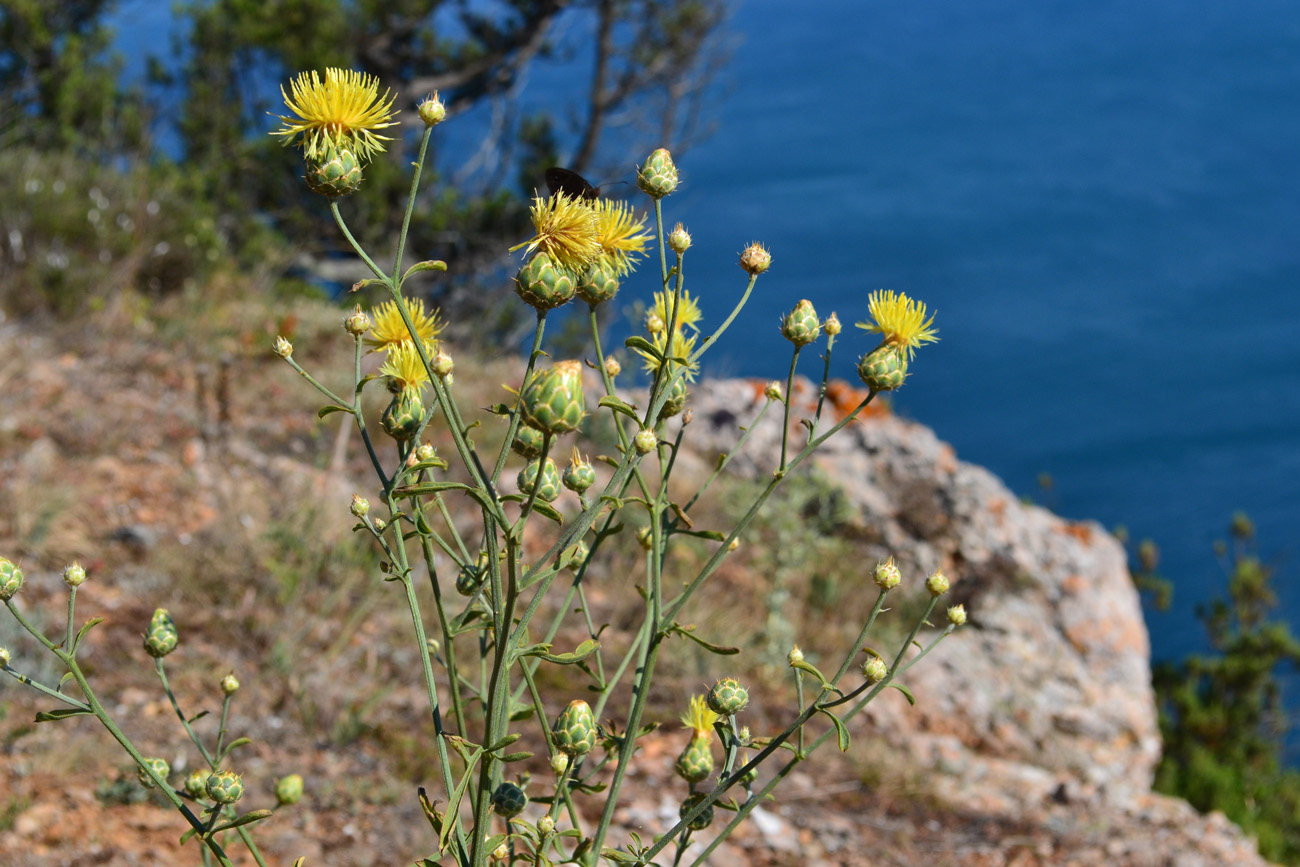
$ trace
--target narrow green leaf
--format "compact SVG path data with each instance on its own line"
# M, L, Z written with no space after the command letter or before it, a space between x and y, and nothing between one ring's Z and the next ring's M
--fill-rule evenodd
M598 406L606 407L623 414L635 420L639 421L639 414L636 407L627 403L615 396L610 395L600 399Z
M35 722L58 721L79 715L92 714L91 709L73 708L61 708L50 711L45 711L37 713L35 718Z
M558 524L563 525L564 521L563 515L557 510L549 504L539 501L534 502L533 511L544 516Z
M236 818L227 823L220 824L213 829L213 833L231 829L245 825L267 818L272 815L272 811L268 809L262 809L249 812Z
M694 627L683 627L675 623L669 632L677 634L689 639L713 653L721 655L734 655L740 653L740 648L736 647L716 645L701 638L693 633Z
M356 292L362 289L375 285L380 285L387 286L389 281L373 278L367 278L354 283L349 292Z
M186 721L192 725L196 721L200 720L210 714L210 711L206 710L203 710L193 716Z
M523 761L533 757L535 753L525 751L504 754L498 757L500 762L509 763Z
M473 494L474 490L464 483L450 482L426 482L417 484L401 486L393 490L393 496L397 497L418 496L451 490L462 490Z
M81 642L85 635L96 625L104 621L104 617L94 617L87 621L78 632L71 649L74 654L76 648Z
M907 687L900 683L894 682L890 682L887 686L898 690L903 693L909 704L914 706L916 702L915 698L912 693Z
M831 719L837 729L838 745L840 752L846 752L849 748L850 740L848 730L840 719L832 712L824 708L818 708L819 711Z
M500 750L516 741L521 737L521 733L509 733L493 744L484 751L490 754Z
M438 260L426 260L414 264L402 275L401 282L403 283L414 274L429 271L435 271L444 272L448 269L445 262Z
M726 540L727 535L719 531L709 530L702 530L698 531L692 530L675 530L673 535L683 535L715 541L721 542Z
M662 359L662 355L654 344L642 337L636 335L627 338L624 342L626 347L635 350L642 350L648 353L655 359Z
M631 864L642 864L645 862L640 858L619 850L606 847L601 849L601 856L606 859L616 863Z
M340 412L351 413L351 409L343 406L335 405L327 405L318 410L318 418L323 418L331 414Z

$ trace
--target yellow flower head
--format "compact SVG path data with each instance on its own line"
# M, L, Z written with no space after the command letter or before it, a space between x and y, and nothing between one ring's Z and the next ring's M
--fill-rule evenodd
M637 263L652 235L644 227L645 216L637 217L634 211L624 202L600 198L592 205L597 221L597 239L600 246L600 256L619 278L627 275Z
M681 330L677 330L672 334L671 350L665 351L669 345L667 332L665 330L652 335L651 341L659 353L686 359L693 352L696 341L696 335L687 336ZM645 350L636 350L645 360L645 369L653 373L658 371L661 365L660 359ZM684 377L689 382L694 380L698 366L697 362L689 365Z
M313 159L324 157L333 149L350 149L363 162L385 149L381 142L391 140L388 136L378 135L374 131L396 125L393 103L395 98L388 90L381 98L378 94L378 78L364 73L327 67L323 82L315 71L303 72L291 81L291 96L281 87L283 99L293 116L279 116L284 125L270 134L283 138L286 147L299 137L306 157Z
M696 736L713 733L713 726L719 717L717 713L708 708L704 695L694 695L690 700L688 710L680 718L683 725L692 729Z
M595 209L582 199L571 197L562 191L548 198L534 197L531 218L537 233L534 238L522 245L528 254L538 249L548 254L555 263L575 274L582 274L601 252L598 222Z
M873 292L869 299L869 312L874 321L856 323L857 327L881 333L885 342L908 349L909 358L913 357L915 348L924 343L938 341L937 330L931 327L934 319L933 314L927 320L925 304L910 299L906 294L888 290Z
M415 344L410 341L389 346L384 363L378 372L382 375L390 377L401 390L414 389L421 392L429 380L428 372L421 359ZM433 347L426 343L426 353L432 356L434 352Z
M677 301L676 320L676 328L689 327L698 332L697 324L703 316L696 300L690 296L687 290L682 291ZM673 298L673 292L665 290L655 293L653 311L666 325L670 320L672 312Z
M389 300L372 311L374 319L374 325L365 339L366 344L372 347L372 352L385 350L399 344L411 342L411 336L394 300ZM430 355L436 350L436 339L443 327L436 309L426 314L422 298L403 299L419 339L432 347Z

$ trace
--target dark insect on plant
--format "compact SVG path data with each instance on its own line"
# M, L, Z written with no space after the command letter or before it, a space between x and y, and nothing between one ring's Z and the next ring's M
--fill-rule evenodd
M545 170L545 180L551 197L561 192L572 198L581 198L592 202L599 197L599 189L591 184L579 174L571 170L560 167L551 167Z

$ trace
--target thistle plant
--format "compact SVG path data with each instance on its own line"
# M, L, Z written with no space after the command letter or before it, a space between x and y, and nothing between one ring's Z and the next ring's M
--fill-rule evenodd
M533 238L522 242L514 292L535 311L536 328L510 400L477 417L455 383L453 351L441 343L442 315L406 293L411 276L447 270L439 260L406 264L406 237L432 134L447 113L434 94L416 112L424 126L412 172L410 200L387 267L356 241L340 206L395 123L391 97L365 76L334 69L297 76L284 96L290 113L274 134L303 150L305 181L324 198L337 228L373 276L358 284L383 291L384 303L345 316L342 332L354 348L349 382L337 390L298 363L289 340L278 337L272 349L326 400L319 414L356 426L375 479L344 508L379 552L382 578L393 586L408 619L434 732L428 748L434 793L417 792L430 827L429 854L419 865L657 863L700 864L796 766L833 737L840 750L850 749L849 721L887 687L913 697L898 679L966 618L958 606L924 646L915 642L949 584L938 572L924 583L929 602L900 647L888 655L867 646L869 634L903 576L892 562L862 567L878 591L870 614L828 675L793 648L788 656L795 701L789 709L766 708L766 717L784 720L778 730L755 734L743 720L761 698L747 687L743 658L728 660L705 695L693 696L682 719L691 734L675 765L684 785L678 821L644 839L616 828L613 819L641 741L673 712L651 704L652 685L664 648L684 644L727 657L742 653L719 636L698 635L692 622L699 595L775 491L824 443L858 418L878 393L901 387L917 346L938 338L922 304L894 291L871 295L866 328L884 339L857 362L867 395L838 419L823 412L832 356L841 328L834 314L823 321L807 299L782 316L779 330L794 347L786 377L766 387L764 405L738 429L735 445L696 489L684 492L672 473L689 436L690 391L704 356L728 330L774 259L763 243L749 243L738 259L746 280L741 291L685 289L690 235L680 223L668 230L663 211L681 176L667 149L654 150L637 170L637 183L653 210L643 217L630 203L556 195L532 200ZM167 686L163 658L183 646L182 631L167 610L157 610L143 643L177 715L207 768L171 786L168 767L138 750L105 711L76 661L77 645L96 620L74 632L73 602L84 573L70 571L67 636L57 643L31 626L13 602L23 583L21 569L0 559L0 600L66 667L81 697L26 679L5 650L3 670L65 706L38 719L94 714L136 763L142 783L157 787L188 822L204 863L231 864L224 845L236 839L263 865L251 832L272 810L238 811L249 787L238 774L238 749L247 739L227 740L227 711L240 685L232 674L220 680L223 708L215 740L202 738ZM706 528L690 511L748 441L757 422L775 406L782 415L781 449L770 456L771 478L733 525ZM592 582L609 580L598 565L625 528L638 528L638 574L601 590L635 600L640 617L621 656L605 647L587 595ZM646 332L623 343L643 361L643 390L620 388L621 364L602 347L598 308L632 285L638 263L657 252L658 267L648 276ZM569 303L586 303L591 336L589 359L544 362L548 316ZM819 399L806 418L791 398L800 355L823 341ZM290 774L273 786L281 808L303 798L302 778ZM609 454L587 436L597 415L605 415ZM364 396L387 388L377 426L364 408ZM428 442L434 430L453 445L444 457ZM428 581L434 610L426 611L416 587ZM690 843L704 829L717 829L701 850ZM731 309L712 320L704 310L715 303ZM708 556L679 557L687 543Z

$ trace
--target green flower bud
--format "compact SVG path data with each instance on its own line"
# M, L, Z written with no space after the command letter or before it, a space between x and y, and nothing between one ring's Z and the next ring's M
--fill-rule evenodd
M564 473L562 480L565 487L579 494L585 493L596 481L596 475L593 465L585 458L581 456L574 446L569 464Z
M739 264L745 272L753 276L763 273L771 266L771 254L761 243L753 242L743 250L740 255Z
M486 575L488 560L486 553L480 552L476 564L467 564L459 571L455 586L458 593L463 596L468 597L474 595L479 589Z
M70 587L77 587L84 583L86 576L84 568L79 563L75 562L64 569L63 578L66 584Z
M22 571L11 561L6 558L0 557L0 601L6 601L12 599L23 586L24 578Z
M638 171L637 180L638 187L645 193L655 199L660 199L672 193L677 187L679 180L678 172L667 149L661 148L654 151L646 160Z
M651 311L646 314L644 321L644 325L647 332L652 335L656 335L665 331L667 326L662 317L656 311Z
M658 439L654 431L648 428L643 428L637 432L633 440L633 445L638 453L644 455L654 450L658 444Z
M524 790L514 783L502 782L493 792L491 798L492 804L497 813L508 819L519 815L525 808L528 802L528 798Z
M837 336L842 330L842 326L835 312L832 312L825 321L823 326L826 333L830 336Z
M337 148L330 147L316 159L308 158L304 180L313 192L331 199L347 196L359 189L362 181L362 170L360 161L352 150L345 148Z
M454 367L454 359L440 347L431 360L431 366L434 374L441 378L445 378L452 374Z
M578 282L576 289L577 295L594 307L615 297L620 287L620 283L615 269L598 261L587 269Z
M596 744L597 736L595 717L590 707L585 701L578 699L570 702L557 718L552 726L552 734L557 749L570 757L580 757L591 751Z
M172 771L169 764L165 759L156 757L146 757L143 762L159 778L165 782ZM157 784L145 769L141 767L137 769L137 778L143 786L148 789L156 788Z
M417 107L417 113L422 122L428 127L435 126L446 119L446 109L436 91L420 102Z
M668 239L668 246L676 254L683 254L691 246L692 240L690 235L684 227L679 221L670 233Z
M643 526L637 532L637 541L644 550L649 551L653 549L654 542L653 537L653 532L651 526Z
M871 684L876 684L883 680L888 674L888 668L884 660L877 656L872 655L864 664L862 670L865 679Z
M547 502L553 502L559 495L561 491L561 479L557 466L551 458L547 457L544 464L538 460L531 461L517 476L517 481L520 491L527 495L532 494L535 486L537 499Z
M288 806L298 803L302 798L304 791L304 780L299 774L291 774L283 777L277 781L275 788L275 795L279 806Z
M512 450L526 459L534 459L540 456L543 442L544 435L539 431L522 423L517 426L515 438L512 443Z
M589 556L589 550L586 542L581 539L569 546L561 553L561 559L565 568L576 572L583 564Z
M765 398L770 401L781 401L783 397L782 385L775 380L768 383L764 391Z
M576 291L576 281L570 272L554 261L550 255L544 252L538 252L520 269L515 278L515 290L517 295L528 304L538 310L548 310L562 305L572 299Z
M733 715L741 711L748 704L748 691L734 678L727 677L717 681L708 693L707 702L710 709L721 715Z
M503 842L491 853L491 858L496 861L505 862L510 856L510 850L507 844Z
M224 805L232 804L239 800L242 796L244 788L241 777L230 770L225 770L212 773L208 778L205 785L206 792L210 798L219 804Z
M662 407L660 418L665 419L678 415L684 408L688 395L685 377L679 377L672 382L668 395Z
M273 351L282 358L287 359L291 357L293 350L292 344L282 336L277 336L273 344Z
M206 781L211 772L205 769L199 769L190 773L186 778L183 785L183 789L191 798L198 799L206 798Z
M370 506L367 500L359 495L354 493L352 499L350 510L353 515L359 519L364 518L368 513Z
M895 564L891 556L888 560L875 567L873 579L877 586L883 590L891 590L901 582L901 572Z
M799 301L795 308L790 311L782 321L781 332L784 337L798 347L807 345L815 341L820 336L821 326L814 308L810 301L804 299Z
M555 822L548 814L538 820L537 825L537 829L540 835L544 837L550 835L554 830Z
M564 774L568 768L570 761L569 756L562 752L557 752L550 760L549 764L554 774L558 777Z
M939 597L949 590L949 581L940 570L937 570L926 579L926 588L932 597Z
M711 774L714 768L714 761L712 753L712 732L700 734L694 734L675 762L674 768L679 777L692 784L701 782Z
M560 435L578 430L585 413L582 366L581 362L574 360L557 362L547 369L534 374L521 393L521 407L523 420L530 426L544 433Z
M7 668L11 659L10 651L6 648L0 646L0 668Z
M947 618L949 623L954 626L961 626L965 624L967 620L967 614L963 604L958 604L947 609Z
M694 819L688 823L687 827L692 831L699 831L708 828L712 823L714 815L714 809L712 805L706 808ZM690 794L683 802L679 811L679 818L684 818L696 808L706 798L706 794L702 792Z
M402 388L389 404L381 417L381 425L388 435L399 442L404 442L414 436L422 423L425 410L419 389L415 388Z
M158 608L152 616L149 628L144 641L144 647L148 654L155 658L162 658L172 652L178 646L178 631L174 621L166 609Z
M345 330L350 334L357 336L363 335L370 329L372 324L370 319L361 309L359 305L355 307L354 311L345 318L344 323Z
M604 365L605 371L611 378L616 378L621 372L621 365L615 357L611 356L606 358Z
M804 655L797 645L793 645L787 656L787 664L793 667L804 660Z
M426 462L432 460L436 457L436 450L434 446L428 443L422 443L416 450L415 454L419 462Z
M757 766L749 770L738 779L738 783L747 789L751 787L758 777ZM749 762L749 757L747 753L742 751L737 760L737 766L742 767Z
M237 678L233 674L229 674L222 678L220 685L223 692L226 696L233 695L239 689L240 684Z
M887 342L866 354L859 360L857 368L861 380L871 389L876 392L893 390L901 386L906 378L908 363L906 348Z

